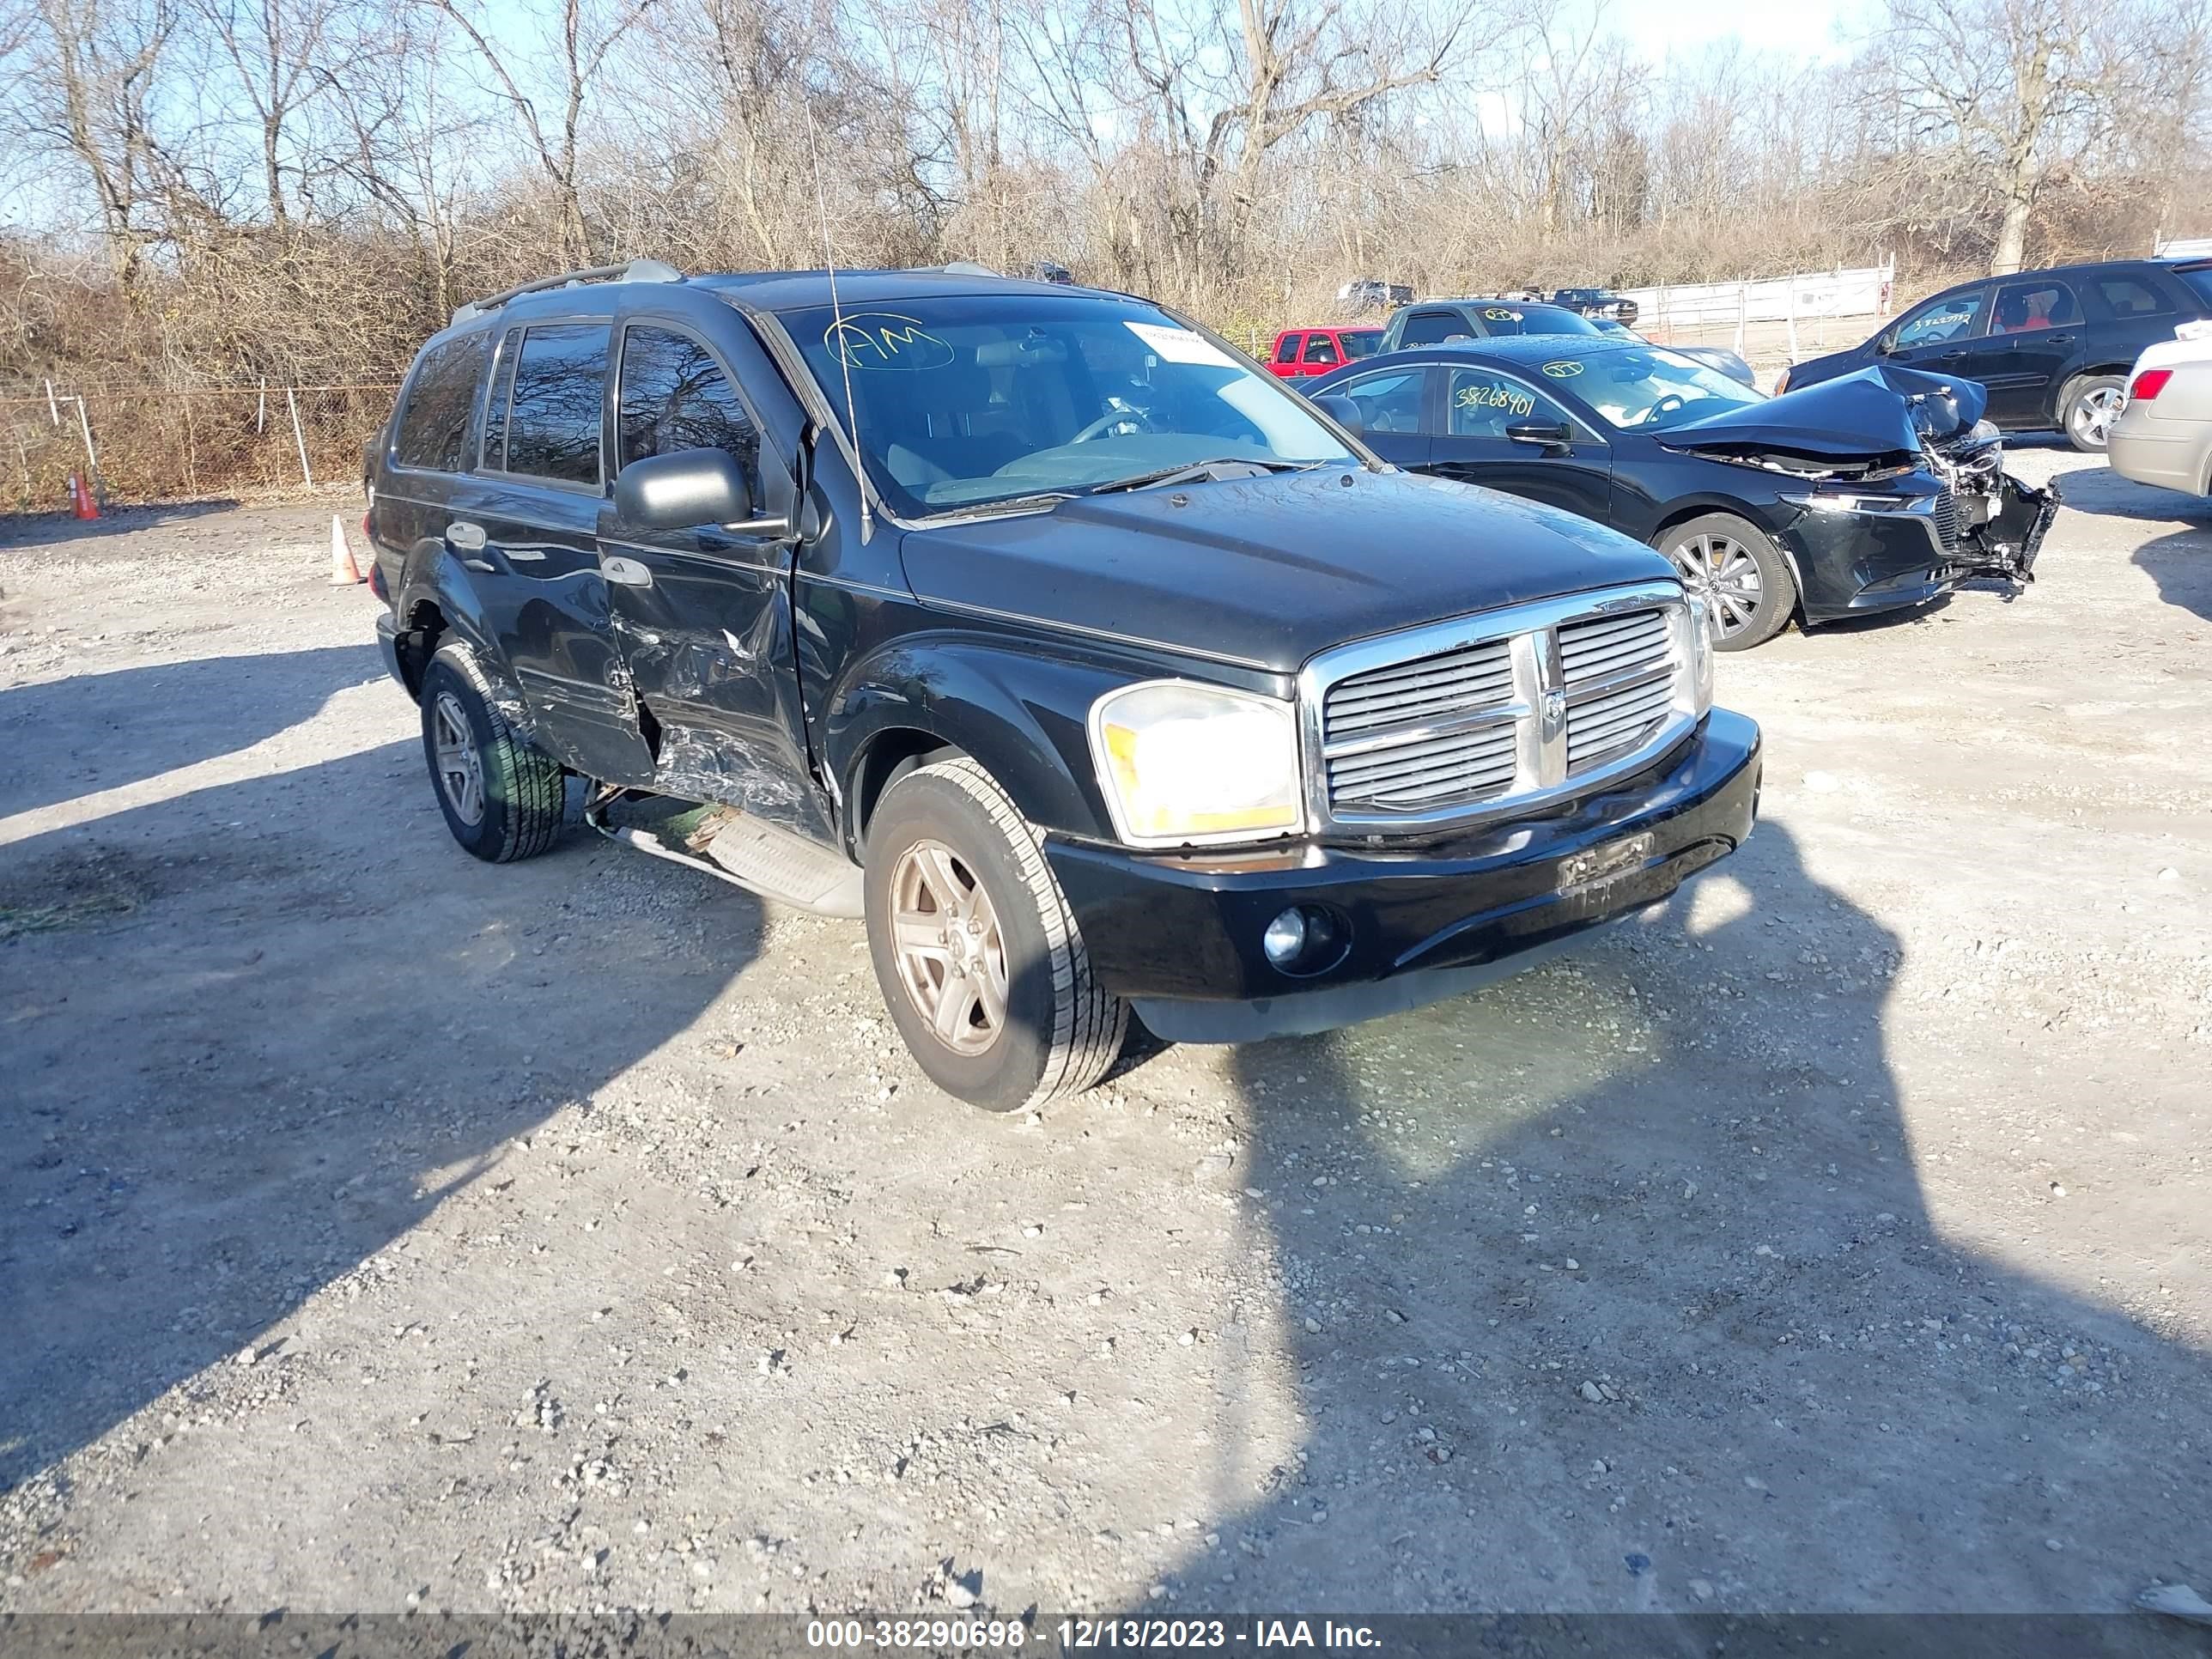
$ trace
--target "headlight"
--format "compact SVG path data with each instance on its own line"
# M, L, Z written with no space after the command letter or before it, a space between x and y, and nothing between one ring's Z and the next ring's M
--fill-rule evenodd
M1892 514L1914 511L1919 503L1917 498L1883 495L1862 495L1840 491L1822 491L1808 494L1784 495L1781 499L1791 504L1813 510L1850 514Z
M1692 594L1687 596L1690 651L1695 714L1701 718L1712 708L1716 652L1711 604L1703 596Z
M1090 710L1089 728L1094 760L1120 836L1132 845L1152 846L1247 840L1301 830L1305 823L1294 706L1274 699L1182 681L1153 681L1123 688L1100 697Z

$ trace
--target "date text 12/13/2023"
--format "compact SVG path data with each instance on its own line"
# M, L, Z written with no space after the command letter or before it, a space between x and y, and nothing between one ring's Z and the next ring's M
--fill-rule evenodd
M1372 1626L1325 1619L1068 1619L1031 1625L1022 1620L846 1619L810 1620L805 1632L809 1647L824 1649L889 1649L1006 1650L1032 1649L1042 1654L1097 1650L1177 1650L1189 1649L1376 1649L1381 1642Z

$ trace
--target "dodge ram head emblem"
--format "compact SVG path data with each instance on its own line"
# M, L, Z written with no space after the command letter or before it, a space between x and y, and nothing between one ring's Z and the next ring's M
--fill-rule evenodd
M1567 707L1566 693L1559 688L1547 688L1542 693L1540 703L1540 715L1543 725L1548 729L1556 729L1565 720Z

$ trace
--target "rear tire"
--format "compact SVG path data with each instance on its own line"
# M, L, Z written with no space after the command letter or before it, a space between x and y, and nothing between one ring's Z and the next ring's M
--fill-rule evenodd
M1657 539L1656 549L1669 559L1692 592L1704 594L1715 629L1713 641L1718 651L1743 651L1764 642L1785 628L1800 599L1789 562L1771 539L1743 518L1727 514L1708 514L1670 527Z
M565 770L513 727L494 703L489 682L466 647L451 642L435 652L424 672L419 697L425 758L440 808L456 842L474 856L489 862L509 862L541 854L553 845L562 825Z
M872 957L885 1005L922 1071L945 1092L992 1112L1011 1112L1088 1089L1103 1076L1121 1052L1128 1021L1127 1004L1097 986L1074 917L1042 852L1040 836L995 781L975 762L958 757L922 767L898 779L884 795L868 827L865 878L866 925Z
M2121 376L2094 375L2079 378L2069 385L2062 399L2059 422L2070 444L2079 452L2102 455L2107 449L2110 430L2124 400L2124 380Z

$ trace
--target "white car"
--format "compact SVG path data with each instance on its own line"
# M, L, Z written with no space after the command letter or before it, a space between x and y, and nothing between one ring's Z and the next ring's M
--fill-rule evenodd
M2129 377L2124 408L2111 429L2106 459L2113 470L2135 481L2199 496L2212 495L2212 326L2186 323L2179 332L2185 337L2152 344L2140 355Z

